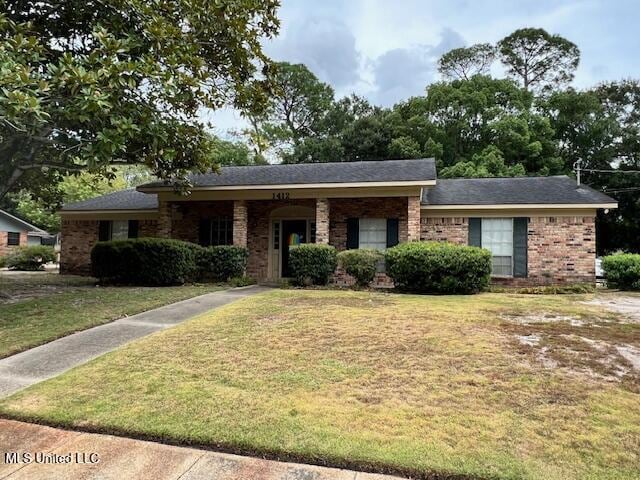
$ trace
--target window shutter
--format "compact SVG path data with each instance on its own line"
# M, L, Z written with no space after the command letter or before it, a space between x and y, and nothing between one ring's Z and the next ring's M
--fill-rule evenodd
M199 226L199 244L202 246L209 246L211 243L211 220L207 219L201 219Z
M133 239L138 238L139 223L138 220L129 220L128 225L128 238Z
M471 246L481 247L482 231L481 222L481 218L468 218L468 245Z
M111 223L112 222L103 220L99 222L99 236L98 240L101 241L106 241L110 240L110 229Z
M347 224L347 232L346 249L355 249L359 248L359 218L348 218L346 222Z
M519 217L514 219L513 227L514 269L514 277L528 277L528 217Z
M387 221L387 247L393 247L399 243L399 222L397 218L388 218Z

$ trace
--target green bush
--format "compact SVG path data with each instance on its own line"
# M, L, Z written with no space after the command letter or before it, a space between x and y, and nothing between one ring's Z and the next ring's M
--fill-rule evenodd
M457 245L449 243L427 242L412 242L398 245L385 251L386 271L399 289L421 293L431 293L450 294L459 293L466 294L481 291L487 288L489 284L491 271L491 255L488 250L475 247Z
M230 287L234 287L234 288L247 286L256 284L256 282L253 278L246 276L242 276L238 277L233 277L228 280L228 283Z
M6 266L10 269L17 270L32 271L43 270L45 263L54 262L56 258L53 247L49 246L36 245L36 246L19 247L11 251L6 258Z
M171 285L182 284L195 278L198 272L196 260L197 253L201 247L191 243L170 239L148 238L120 240L102 242L98 242L91 251L92 274L104 283L140 285Z
M335 248L332 246L321 244L301 244L290 249L289 256L289 264L292 274L294 282L299 285L326 285L330 277L335 271L337 264L337 254Z
M634 254L622 253L607 256L603 258L602 265L607 283L607 286L624 290L640 290L640 254Z
M355 278L357 286L366 287L373 281L377 270L378 264L383 260L384 256L380 251L372 249L356 249L352 250L347 250L339 253L337 257L338 263L345 271L348 274Z
M233 277L241 277L245 274L248 257L248 249L237 246L213 246L211 247L200 247L196 254L199 273L201 279L217 281L227 281Z
M0 268L5 268L6 266L6 257L4 256L0 256Z

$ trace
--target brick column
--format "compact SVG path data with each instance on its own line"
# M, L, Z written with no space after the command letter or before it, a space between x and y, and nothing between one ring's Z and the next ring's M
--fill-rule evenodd
M247 247L247 233L248 229L247 224L248 218L246 201L242 200L235 200L233 206L233 244L237 246Z
M316 198L316 238L315 243L322 244L329 244L329 219L330 213L329 200L325 198Z
M166 201L159 200L158 211L157 236L160 238L171 238L172 232L172 211L171 204Z
M408 202L407 221L407 239L409 242L414 241L420 241L420 196L411 196L406 198Z

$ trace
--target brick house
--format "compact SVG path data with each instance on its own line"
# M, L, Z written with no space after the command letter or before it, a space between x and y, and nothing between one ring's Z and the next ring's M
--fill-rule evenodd
M248 274L262 282L287 277L289 246L308 242L327 243L341 250L349 248L385 248L401 242L424 240L448 241L485 247L493 253L493 274L495 282L517 285L531 285L577 282L593 282L595 278L595 221L597 209L617 208L615 200L565 176L473 179L437 179L434 159L404 160L235 167L223 167L220 173L194 175L191 179L193 186L190 195L180 196L169 184L158 182L65 206L61 211L62 221L61 271L68 273L89 273L90 251L97 240L151 236L175 238L207 245L236 244L249 249ZM389 282L382 273L377 280L381 283ZM338 273L336 282L349 281Z
M47 242L52 237L49 233L3 210L0 210L0 257L7 255L12 249L22 246L40 245Z

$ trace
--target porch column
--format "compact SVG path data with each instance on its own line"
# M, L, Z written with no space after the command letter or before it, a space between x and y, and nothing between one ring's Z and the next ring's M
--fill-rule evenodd
M171 206L168 201L159 200L158 210L159 210L158 214L157 235L160 238L171 238L172 230L172 210Z
M420 210L420 196L407 196L408 203L407 216L407 239L409 242L414 241L420 241L420 219L421 215Z
M247 224L248 220L247 205L245 200L235 200L233 204L233 245L243 247L247 247L247 234L248 228Z
M322 244L329 244L329 219L330 213L329 200L326 198L316 198L316 239L315 243Z

